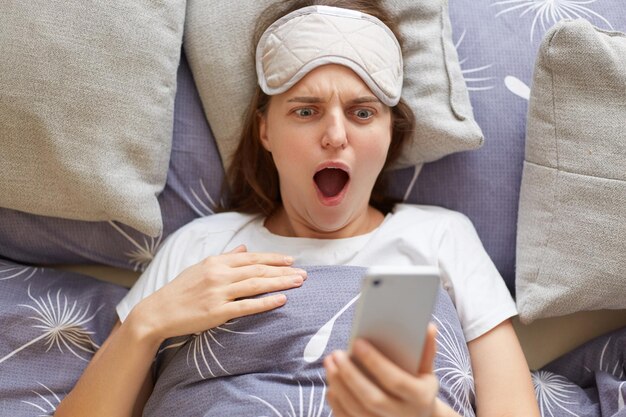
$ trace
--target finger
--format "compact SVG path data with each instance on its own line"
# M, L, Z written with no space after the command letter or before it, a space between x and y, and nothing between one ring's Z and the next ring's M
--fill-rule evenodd
M329 385L329 389L332 393L334 400L340 408L340 409L345 410L346 415L352 415L362 417L370 416L373 415L365 409L362 403L352 392L346 385L340 376L338 368L335 364L333 355L329 355L324 360L324 364Z
M338 401L337 396L332 391L328 391L326 397L327 401L332 409L332 415L336 417L350 417L350 416Z
M298 268L265 265L261 264L255 264L253 265L249 265L232 268L232 274L237 275L233 277L233 282L241 281L247 279L265 277L274 277L294 275L299 275L304 278L308 277L306 271Z
M337 351L332 354L335 363L338 369L338 373L351 393L355 396L359 398L365 408L375 415L402 415L397 402L397 398L394 397L377 385L360 370L355 365L345 352L341 351Z
M293 264L293 258L284 254L259 252L249 252L236 253L228 253L220 255L228 266L235 267L257 264L261 264L279 266L287 266Z
M248 297L256 296L256 295L284 290L300 287L304 283L304 278L300 275L289 275L272 278L253 278L233 283L227 286L226 291L226 296L231 300Z
M362 339L357 339L353 346L353 355L364 368L378 383L384 391L396 397L408 400L415 396L415 393L420 390L424 390L427 388L421 386L420 381L394 363L382 354L369 343Z
M216 309L216 316L221 318L223 322L236 318L260 313L280 307L285 304L287 300L285 294L277 294L264 297L251 299L247 299L228 302Z
M226 254L239 253L248 251L245 245L242 244L225 253Z
M423 349L423 351L418 373L425 374L429 374L433 373L433 369L434 361L436 354L436 340L437 328L433 323L429 323Z

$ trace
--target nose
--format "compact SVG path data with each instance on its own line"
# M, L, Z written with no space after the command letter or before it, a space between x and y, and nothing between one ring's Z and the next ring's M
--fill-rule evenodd
M322 146L325 148L330 147L343 149L347 144L346 122L343 114L336 113L326 114L326 121L322 138Z

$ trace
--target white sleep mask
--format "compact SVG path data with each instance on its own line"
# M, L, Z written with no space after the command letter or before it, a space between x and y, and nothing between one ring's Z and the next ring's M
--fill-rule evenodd
M288 90L312 70L325 64L339 64L350 68L361 78L381 102L389 106L395 106L400 100L403 78L403 63L401 49L397 39L389 28L377 18L357 11L341 8L325 6L309 6L297 10L277 20L264 32L256 48L256 67L258 82L263 92L269 95L280 94Z

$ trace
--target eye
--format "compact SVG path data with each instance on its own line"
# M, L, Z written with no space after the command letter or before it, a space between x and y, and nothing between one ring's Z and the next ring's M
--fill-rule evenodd
M365 120L370 119L374 114L375 113L371 110L367 109L362 108L364 109L358 109L353 111L352 114L358 118L358 119Z
M311 108L301 108L294 110L294 112L297 116L301 117L306 118L310 117L316 114L315 110Z

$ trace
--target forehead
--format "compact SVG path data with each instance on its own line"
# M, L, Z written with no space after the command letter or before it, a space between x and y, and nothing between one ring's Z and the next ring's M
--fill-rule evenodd
M337 93L340 98L345 97L354 98L354 96L375 96L372 92L361 78L353 71L349 68L342 65L332 64L328 64L316 68L310 72L291 88L280 95L287 99L294 96L309 95L324 98L329 98Z

